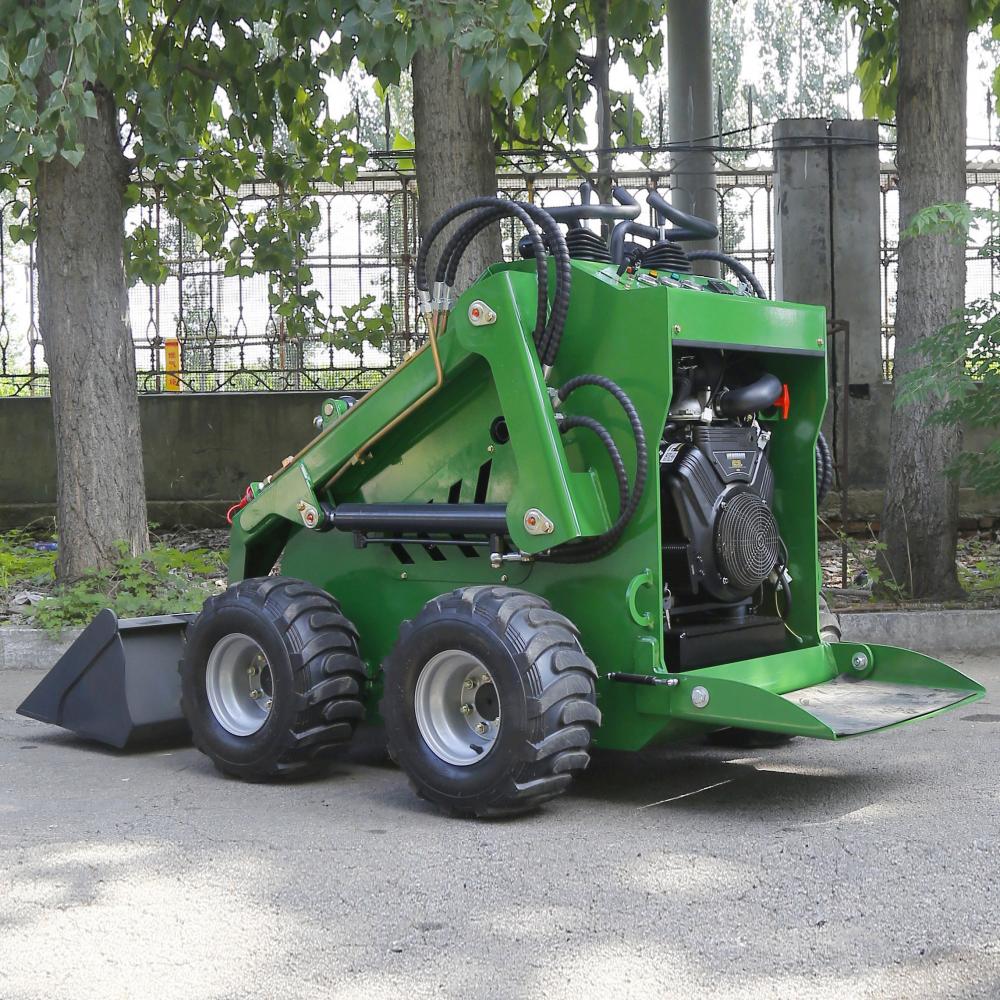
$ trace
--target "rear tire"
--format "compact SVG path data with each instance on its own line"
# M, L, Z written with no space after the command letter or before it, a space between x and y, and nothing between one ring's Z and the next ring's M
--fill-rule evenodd
M357 631L328 593L310 584L287 577L247 578L207 602L187 634L185 655L181 663L182 709L192 731L194 744L224 773L252 781L300 775L315 766L318 756L330 747L348 741L364 712L361 696L367 676L358 652Z
M510 588L484 586L459 589L429 602L413 620L402 623L399 640L384 664L385 689L381 709L385 722L390 755L405 771L417 793L451 815L482 817L521 814L566 791L574 773L588 766L591 731L601 722L595 694L596 669L581 649L576 628L539 596Z

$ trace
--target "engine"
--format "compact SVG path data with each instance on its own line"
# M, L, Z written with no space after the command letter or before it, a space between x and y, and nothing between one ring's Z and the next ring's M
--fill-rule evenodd
M755 423L749 426L697 426L675 433L661 452L661 480L672 501L665 526L664 554L668 580L676 597L701 597L731 603L750 597L782 562L782 545L771 509L773 477L766 453L768 435Z
M773 513L774 479L767 452L771 434L759 423L758 414L772 409L784 389L779 379L735 359L727 364L719 352L704 352L699 356L680 359L675 375L674 399L660 448L660 473L664 577L667 583L667 653L680 670L784 650L786 631L781 618L781 604L788 613L787 554Z

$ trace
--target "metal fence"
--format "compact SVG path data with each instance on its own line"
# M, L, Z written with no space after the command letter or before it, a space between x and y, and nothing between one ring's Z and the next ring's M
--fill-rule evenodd
M417 245L417 199L413 174L396 169L366 173L344 187L320 186L312 194L323 218L306 259L323 309L332 317L367 294L394 307L395 327L391 340L378 347L368 344L350 350L336 347L318 332L304 338L291 337L268 303L266 277L225 276L222 266L202 252L196 239L170 218L155 197L144 218L157 228L170 271L166 282L153 288L137 284L129 293L139 392L161 392L168 386L163 345L172 338L180 342L181 364L177 374L182 391L333 389L370 386L421 341L422 333L410 269ZM38 327L33 249L11 243L7 228L12 219L10 203L0 209L0 395L47 395L48 379ZM770 295L774 290L773 177L768 155L756 152L757 165L744 169L720 164L717 180L723 248L750 266ZM882 174L882 348L886 378L891 374L898 226L898 203L894 173L887 170ZM513 166L499 174L499 188L505 195L551 206L579 200L579 177L557 164L540 170ZM985 207L1000 208L1000 166L970 169L970 200ZM969 296L979 296L998 290L996 264L976 256L976 246L969 246ZM669 187L668 169L644 168L616 172L617 182L637 195L649 187ZM279 192L262 183L240 193L248 205L264 205ZM517 252L513 229L505 233L505 253Z
M894 329L896 300L899 230L898 179L895 170L883 169L881 176L881 227L880 269L883 377L891 381L895 342ZM966 302L1000 293L1000 261L983 256L980 252L988 240L1000 238L1000 223L979 224L973 228L967 248ZM970 167L967 174L967 198L972 206L996 212L1000 211L1000 148L991 151L996 155L994 162Z

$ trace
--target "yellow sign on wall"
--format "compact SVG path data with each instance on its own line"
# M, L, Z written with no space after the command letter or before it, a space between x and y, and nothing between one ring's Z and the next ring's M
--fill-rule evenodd
M181 367L181 349L179 340L172 338L164 341L165 369L164 390L170 392L179 392L181 388L179 374Z

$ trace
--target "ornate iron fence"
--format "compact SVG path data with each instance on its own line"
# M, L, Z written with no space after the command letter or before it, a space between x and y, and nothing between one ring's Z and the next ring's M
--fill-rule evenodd
M317 333L302 339L289 336L268 303L266 277L226 276L220 264L203 253L195 239L169 217L156 198L145 213L158 232L169 266L168 280L158 287L134 286L129 296L139 392L162 392L169 386L164 346L176 338L182 360L176 376L182 391L330 389L371 386L421 341L422 333L410 269L417 245L417 199L413 175L400 169L367 173L343 187L322 186L313 195L323 220L306 259L323 309L332 316L367 295L392 304L396 322L393 336L384 346L359 345L355 351L336 347ZM37 322L34 250L11 243L7 228L12 219L10 202L0 207L0 395L47 395L48 379ZM770 295L774 289L773 177L767 151L756 150L759 166L737 167L720 164L717 179L723 248L751 267ZM511 159L511 167L498 175L501 193L545 206L579 200L578 177L557 163L541 170L524 168ZM886 378L891 377L898 207L894 172L882 174L882 349ZM1000 166L970 169L969 194L976 204L1000 208ZM618 171L617 182L635 194L649 187L669 187L669 170L656 167ZM978 257L974 245L969 252L970 296L997 290L997 264ZM240 192L247 203L263 206L280 192L262 183ZM505 233L505 253L516 253L516 235L511 227Z

